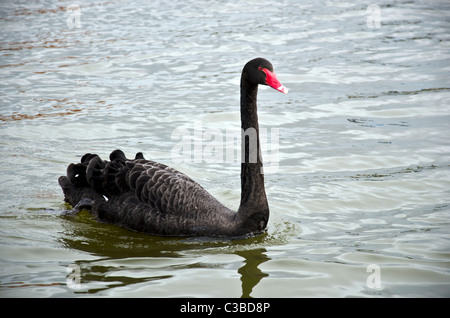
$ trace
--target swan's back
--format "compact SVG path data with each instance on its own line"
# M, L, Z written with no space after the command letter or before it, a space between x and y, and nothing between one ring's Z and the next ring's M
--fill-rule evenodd
M229 235L228 231L233 231L232 226L235 213L224 206L196 182L184 174L166 165L145 159L139 152L134 159L127 159L122 151L116 150L110 154L110 161L103 160L96 154L87 154L83 156L80 163L68 165L67 176L60 177L59 182L65 195L65 201L74 206L84 199L93 199L91 210L101 221L112 223L141 232L162 235Z

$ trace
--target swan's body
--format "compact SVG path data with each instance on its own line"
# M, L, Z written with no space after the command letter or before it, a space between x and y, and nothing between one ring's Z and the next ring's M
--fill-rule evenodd
M265 230L269 216L269 209L264 186L261 157L257 156L256 162L250 162L252 147L248 138L244 137L242 149L245 153L245 160L241 165L241 179L242 187L240 207L236 213L222 204L197 183L182 173L163 164L144 159L140 152L134 159L127 159L122 151L118 150L111 153L109 161L104 161L97 155L87 154L82 157L81 163L68 165L67 176L59 177L59 183L63 190L66 201L77 209L89 208L100 221L112 223L137 231L156 235L179 236L204 236L237 237L257 234ZM259 133L256 102L257 88L258 84L266 84L286 94L287 89L279 83L273 71L272 65L267 60L259 58L247 63L243 70L241 80L241 116L242 128L245 132L249 128L255 129L257 134L257 145L253 150L259 154Z

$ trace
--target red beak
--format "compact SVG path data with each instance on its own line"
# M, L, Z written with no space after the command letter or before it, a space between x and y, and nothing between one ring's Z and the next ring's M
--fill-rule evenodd
M275 73L272 72L265 68L262 68L262 72L263 70L266 74L266 84L271 87L285 94L289 93L288 92L288 89L279 82L277 78Z

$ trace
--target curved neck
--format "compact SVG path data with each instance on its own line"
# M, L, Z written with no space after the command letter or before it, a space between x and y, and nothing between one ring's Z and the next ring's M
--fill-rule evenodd
M265 191L260 148L259 129L257 111L257 98L258 86L245 80L244 76L241 77L241 126L242 130L241 145L242 156L241 167L241 200L238 212L254 224L257 228L261 227L261 222L264 223L261 230L265 228L269 215L269 210Z

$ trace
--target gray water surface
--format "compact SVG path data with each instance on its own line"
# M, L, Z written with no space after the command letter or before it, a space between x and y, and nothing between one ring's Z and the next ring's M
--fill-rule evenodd
M6 1L0 3L0 297L76 297L80 296L153 297L450 297L450 4L446 1L378 1L373 3L346 1L143 1L78 1L79 12L71 1ZM290 89L288 96L261 87L258 99L260 126L268 132L265 181L271 212L268 231L264 235L235 241L185 238L158 238L95 222L86 211L74 218L61 216L66 207L57 180L70 162L77 162L84 153L95 152L106 159L111 151L120 147L130 157L141 150L147 158L168 164L190 175L230 208L237 209L240 197L240 162L226 157L228 147L236 146L226 140L226 134L239 128L239 77L244 63L257 56L271 60L280 81ZM176 157L179 141L192 141L192 151Z

